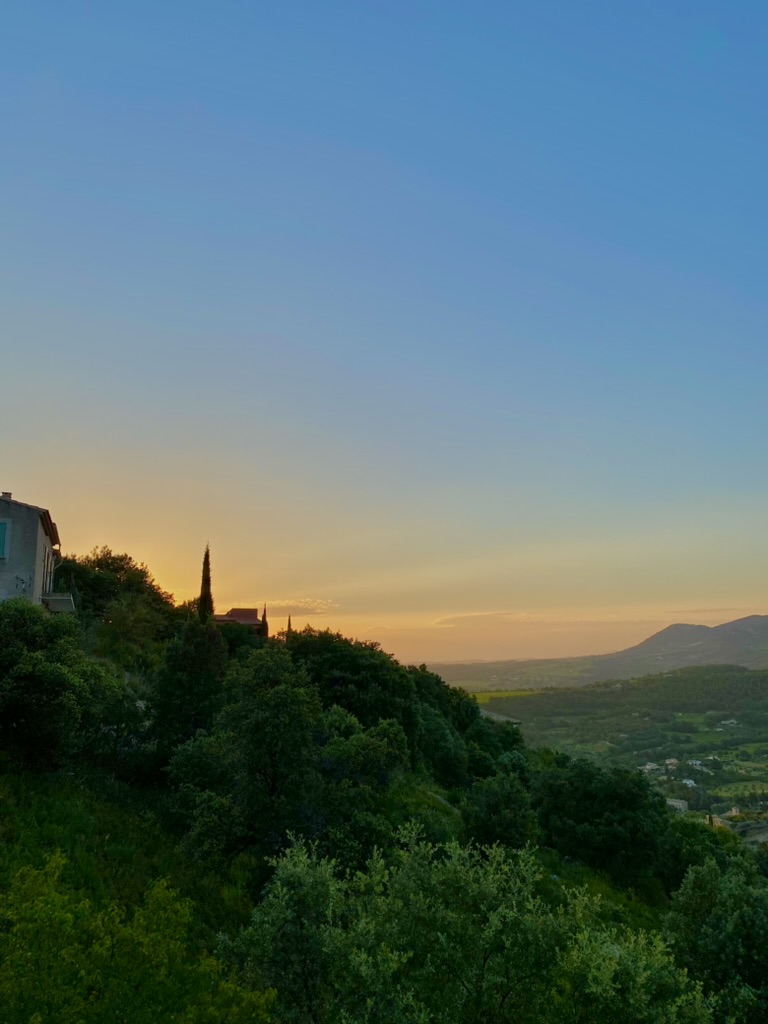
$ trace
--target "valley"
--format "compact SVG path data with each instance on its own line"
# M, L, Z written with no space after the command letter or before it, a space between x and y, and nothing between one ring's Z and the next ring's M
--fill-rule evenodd
M575 688L476 694L483 711L519 720L526 742L535 747L553 747L569 753L604 760L613 765L638 769L655 782L669 799L684 800L691 810L702 810L718 815L733 813L734 804L743 813L761 816L768 807L768 672L749 670L734 666L711 666L684 669L628 681L612 681Z

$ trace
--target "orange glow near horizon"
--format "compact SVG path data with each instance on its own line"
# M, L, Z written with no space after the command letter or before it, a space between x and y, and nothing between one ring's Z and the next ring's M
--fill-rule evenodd
M369 508L334 506L315 497L309 529L306 516L307 498L293 484L278 502L273 495L281 489L273 481L271 502L259 500L250 481L216 479L214 472L202 488L184 465L165 475L107 465L99 475L83 464L58 465L48 452L47 483L41 494L37 472L19 464L10 483L17 499L48 507L59 527L65 552L82 554L104 544L147 564L158 583L180 602L199 593L203 550L210 542L214 599L220 612L235 606L266 607L273 632L284 629L289 612L297 629L307 623L375 642L407 663L577 656L620 650L679 620L711 625L766 610L768 571L748 539L759 523L746 523L743 509L726 510L750 529L732 533L728 546L718 548L704 521L692 530L688 509L674 510L628 535L597 529L579 536L552 535L530 540L466 535L441 507L418 522Z

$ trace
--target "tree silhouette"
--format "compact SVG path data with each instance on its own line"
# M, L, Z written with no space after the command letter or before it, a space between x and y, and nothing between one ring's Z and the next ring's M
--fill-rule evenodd
M209 546L206 545L203 562L201 589L198 605L198 612L199 618L202 623L206 623L213 616L214 608L211 586L210 555Z

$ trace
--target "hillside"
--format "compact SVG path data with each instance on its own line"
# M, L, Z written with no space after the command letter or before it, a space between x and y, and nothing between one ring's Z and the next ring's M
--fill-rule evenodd
M423 668L404 667L374 644L308 628L268 637L172 603L132 559L101 549L75 562L83 607L81 618L54 616L22 599L0 603L0 1001L2 1024L96 1024L117 1019L136 1024L411 1024L611 1022L650 1024L757 1024L767 1018L768 991L763 922L768 921L768 885L759 874L763 860L729 832L671 812L644 773L527 746L513 724L483 716L476 701ZM701 672L717 690L720 675L752 711L751 728L765 735L767 673L712 667ZM737 727L735 704L719 706L696 679L690 689L714 730ZM701 957L715 938L724 940L711 970ZM527 696L529 700L589 693L580 688ZM742 947L761 951L744 967L738 957ZM607 697L635 683L601 684ZM710 900L702 915L699 889L703 881Z
M768 787L768 672L729 666L690 667L629 681L596 683L583 687L507 696L490 696L485 706L493 713L518 719L527 742L533 746L554 747L573 755L598 756L601 761L627 767L646 766L646 772L667 790L667 796L685 799L691 807L722 812L735 803L763 814Z
M454 664L433 664L429 667L452 685L463 687L471 692L580 686L599 681L628 679L687 667L709 665L736 665L756 669L768 667L768 615L754 615L712 627L689 624L673 624L632 647L620 652L575 658L516 660Z

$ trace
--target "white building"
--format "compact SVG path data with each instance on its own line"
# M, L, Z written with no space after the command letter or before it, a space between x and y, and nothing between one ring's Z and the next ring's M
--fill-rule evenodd
M25 597L34 603L43 605L53 612L74 612L75 608L71 593L58 593L54 591L53 577L56 565L60 559L60 540L57 528L48 510L13 500L11 492L1 492L0 497L0 602L16 597Z

